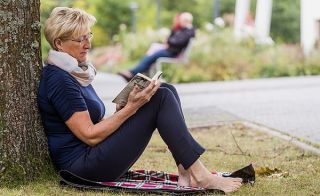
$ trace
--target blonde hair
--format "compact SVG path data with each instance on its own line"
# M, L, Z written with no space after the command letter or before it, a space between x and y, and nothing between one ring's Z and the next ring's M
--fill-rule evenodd
M188 28L192 27L193 17L191 13L187 12L182 12L180 15L180 22L183 27L188 27Z
M78 8L56 7L52 11L49 17L45 23L44 30L45 35L46 39L49 43L53 49L58 50L54 43L57 38L63 39L74 39L80 36L84 32L89 30L93 26L96 21L95 17L82 10Z

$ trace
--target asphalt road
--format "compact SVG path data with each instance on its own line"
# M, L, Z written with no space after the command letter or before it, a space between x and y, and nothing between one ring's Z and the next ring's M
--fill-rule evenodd
M313 143L320 144L320 77L296 77L269 79L249 80L225 82L216 82L182 85L176 85L181 96L182 102L185 109L197 107L198 109L214 106L221 110L233 115L241 119L268 127L290 135L296 137L306 140Z
M237 120L241 120L255 123L278 131L316 144L320 144L320 76L314 76L312 77L299 77L281 78L217 82L212 82L185 84L176 84L177 89L181 97L183 108L187 117L193 126L199 126ZM103 100L107 108L107 114L111 114L115 108L111 101L116 94L117 94L126 83L119 76L105 73L99 73L96 78L93 84L97 92Z

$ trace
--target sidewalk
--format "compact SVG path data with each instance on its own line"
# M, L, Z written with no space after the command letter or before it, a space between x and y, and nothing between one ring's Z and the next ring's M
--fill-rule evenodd
M187 84L177 84L175 85L180 95L187 123L189 127L209 126L217 124L242 121L251 123L292 136L319 146L320 144L320 116L319 112L320 104L320 76L314 76L312 77L298 77L267 79L248 80L236 81L195 83ZM126 83L118 76L99 72L93 84L106 105L107 109L107 114L111 114L114 110L115 106L110 102Z

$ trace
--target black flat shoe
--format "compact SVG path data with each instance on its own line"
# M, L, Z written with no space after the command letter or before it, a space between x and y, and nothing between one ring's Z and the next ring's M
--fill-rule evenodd
M255 183L255 171L252 165L252 164L249 165L236 171L231 173L232 174L223 174L224 177L231 177L238 178L242 178L242 182L244 183L248 183L252 185Z

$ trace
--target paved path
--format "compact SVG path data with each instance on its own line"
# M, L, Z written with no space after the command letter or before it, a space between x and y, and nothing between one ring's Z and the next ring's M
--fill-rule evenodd
M179 84L175 85L179 92L186 117L189 126L204 126L233 121L244 120L267 127L316 144L320 144L320 76L312 77L297 77L270 79L249 80L220 82L195 83L189 84ZM114 106L111 102L112 99L125 84L121 77L103 73L99 73L94 83L96 89L109 109L108 114L114 111Z

